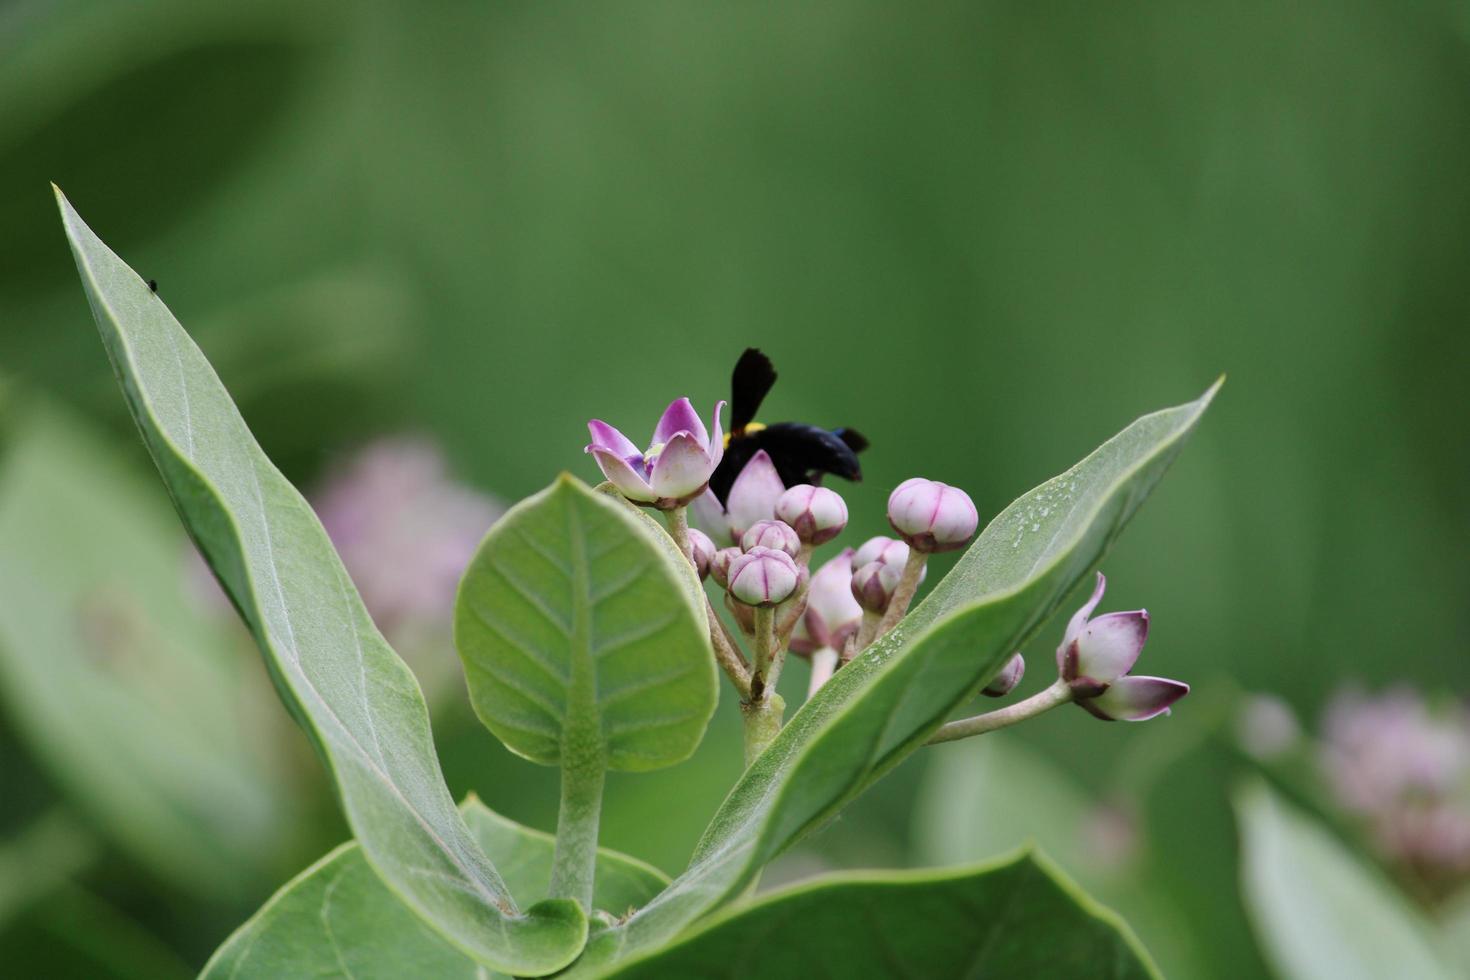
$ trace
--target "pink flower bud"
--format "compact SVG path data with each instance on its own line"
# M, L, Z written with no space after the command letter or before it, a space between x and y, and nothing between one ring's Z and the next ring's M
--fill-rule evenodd
M833 540L845 527L848 520L847 506L841 496L827 488L802 483L789 489L776 502L775 515L794 529L801 541L814 546Z
M735 558L739 557L742 553L741 549L737 547L727 547L716 551L713 555L710 564L710 574L721 587L728 587L730 565Z
M903 567L907 561L910 547L901 541L885 536L876 536L867 540L856 552L853 558L853 565L855 569L876 561Z
M979 515L969 496L963 491L943 483L922 478L912 478L899 485L890 496L887 511L890 524L912 548L927 553L941 552L963 548L977 530Z
M767 547L758 546L730 562L728 588L729 594L739 601L752 606L769 606L778 604L792 595L801 581L800 570L791 556L782 551Z
M852 549L846 549L824 564L812 575L805 612L791 638L791 648L798 653L809 653L824 646L840 652L850 635L856 633L862 621L862 608L855 600L852 593Z
M851 581L851 593L862 608L870 612L881 613L886 610L901 577L903 566L877 561L873 561L857 569L853 574Z
M740 541L741 548L747 552L757 547L766 547L782 551L795 559L800 550L801 542L794 530L785 522L777 520L763 520L755 523L745 532Z
M997 698L1006 696L1018 685L1024 676L1025 664L1022 654L1018 652L1012 656L981 692L983 695Z
M711 562L714 557L716 549L713 542L707 534L695 528L688 528L689 557L702 581L709 576L711 569Z

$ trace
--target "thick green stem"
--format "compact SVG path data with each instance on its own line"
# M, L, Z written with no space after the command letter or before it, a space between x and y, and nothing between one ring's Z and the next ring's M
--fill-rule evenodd
M981 734L1007 727L1035 716L1073 699L1072 691L1066 682L1059 679L1053 685L1031 697L1001 709L945 724L928 740L928 744L937 744Z
M779 734L782 726L784 711L784 700L773 691L769 691L758 701L743 702L741 706L744 720L744 760L747 768Z
M891 630L906 614L916 593L929 557L927 553L911 549L893 596L877 627L873 640L879 639Z
M688 531L687 506L679 505L665 512L670 535L681 553L691 560Z
M605 767L600 747L587 751L565 753L562 760L560 809L548 896L555 898L570 898L580 902L585 910L591 912Z
M774 690L779 677L782 662L781 649L778 644L775 632L775 608L768 606L759 606L754 608L754 648L755 664L752 686L753 695L758 699L764 691Z

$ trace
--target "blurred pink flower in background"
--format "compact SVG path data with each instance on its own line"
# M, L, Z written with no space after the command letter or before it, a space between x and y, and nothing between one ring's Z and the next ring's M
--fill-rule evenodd
M1408 687L1398 687L1375 696L1353 687L1335 694L1324 715L1320 761L1331 790L1344 808L1364 818L1384 854L1429 881L1446 884L1470 874L1470 711L1461 703L1432 705Z

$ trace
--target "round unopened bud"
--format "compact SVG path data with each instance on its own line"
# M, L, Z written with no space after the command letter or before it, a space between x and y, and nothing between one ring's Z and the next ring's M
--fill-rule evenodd
M694 528L689 528L687 532L689 548L689 557L702 581L709 576L711 569L711 563L716 551L713 541L706 533Z
M728 593L739 601L752 606L768 606L778 604L793 594L801 580L800 570L791 556L783 551L758 545L730 562Z
M887 609L902 574L903 566L879 561L874 561L861 566L853 573L851 581L851 593L861 607L872 613L882 613Z
M730 565L734 559L740 556L742 552L740 548L732 546L715 551L710 562L710 573L714 580L722 587L728 587Z
M781 520L762 520L751 525L741 538L740 543L743 550L748 552L758 547L765 547L781 551L794 558L800 551L801 541L791 526Z
M1024 676L1025 664L1023 656L1018 652L1013 655L981 692L983 695L997 698L1006 696L1018 685Z
M775 509L776 517L792 527L802 542L815 546L831 540L841 533L848 521L848 509L842 497L831 489L807 484L790 487L778 500Z
M970 498L964 491L940 482L921 478L912 478L900 484L890 496L887 511L890 524L912 548L929 554L963 548L977 530L979 518L978 512Z
M910 548L904 542L885 536L876 536L867 540L856 552L853 557L853 568L859 568L874 561L902 566L907 562Z

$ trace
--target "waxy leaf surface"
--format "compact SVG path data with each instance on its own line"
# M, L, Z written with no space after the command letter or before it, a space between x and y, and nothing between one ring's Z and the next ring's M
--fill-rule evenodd
M455 635L475 709L487 726L512 750L542 764L562 764L566 743L584 731L610 769L649 770L686 759L697 748L717 702L717 677L697 580L688 561L658 542L668 536L619 503L566 475L550 487L513 508L492 528L463 577L456 606Z
M764 864L828 817L908 755L982 686L1048 617L1096 564L1167 468L1213 398L1217 384L1195 402L1142 417L1062 475L1023 495L993 520L946 578L894 631L860 655L797 712L770 747L751 765L713 819L689 866L659 898L619 928L595 936L573 971L595 972L622 957L640 955L668 941L700 916L738 897Z
M396 980L407 977L483 980L488 974L427 927L374 874L355 842L339 847L285 885L218 949L202 973L203 980L286 980L338 976L367 980ZM528 905L546 892L552 866L553 837L509 821L471 797L461 808L470 830L501 871L507 887L517 901ZM606 850L598 851L595 905L619 915L650 900L668 881L659 871L633 858Z
M1085 977L1091 980L1149 980L1158 974L1121 919L1091 901L1041 859L1028 855L985 867L934 872L864 873L826 877L772 894L722 916L670 945L611 973L620 980L638 980L674 977L709 980L755 977L965 977L1038 978Z
M494 867L465 825L442 778L431 737L427 709L416 679L375 627L312 508L261 451L214 371L163 303L133 271L98 239L57 191L63 221L97 325L135 421L185 524L256 638L282 699L309 736L331 772L347 819L369 863L397 894L447 940L487 966L524 974L547 974L572 960L586 939L587 920L572 902L549 902L520 914Z

